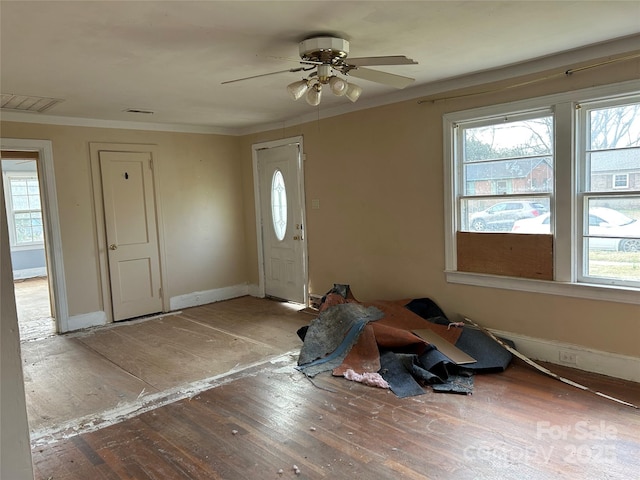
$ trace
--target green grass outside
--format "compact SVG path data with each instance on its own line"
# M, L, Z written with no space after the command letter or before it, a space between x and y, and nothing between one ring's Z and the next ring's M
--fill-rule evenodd
M589 254L589 275L594 276L627 280L640 281L640 252L633 252L591 251Z

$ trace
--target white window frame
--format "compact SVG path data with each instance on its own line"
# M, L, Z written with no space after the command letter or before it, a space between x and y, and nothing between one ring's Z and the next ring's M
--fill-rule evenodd
M587 114L591 109L602 108L612 108L632 102L636 103L640 102L640 91L633 95L627 95L620 99L614 98L581 102L577 110L577 120L578 126L576 130L577 138L577 164L581 174L578 179L577 195L578 199L578 218L583 218L584 224L588 225L588 203L590 198L609 197L607 198L637 197L640 192L631 190L618 191L612 186L611 190L591 190L586 156L587 136L588 123ZM620 285L629 286L630 283L640 290L640 282L623 282L617 279L603 278L586 274L586 257L589 253L585 251L585 240L587 236L581 228L577 232L577 242L578 266L577 278L579 282L599 284Z
M27 178L36 179L39 184L39 179L36 172L17 171L8 171L3 173L4 188L6 200L6 210L7 224L9 231L10 246L13 251L23 251L36 249L40 249L44 247L44 239L43 241L18 244L16 236L14 213L16 213L13 206L13 199L11 191L11 179L18 178ZM40 195L41 208L38 210L41 214L43 221L43 229L44 227L44 220L42 208L42 195ZM29 213L37 210L28 210Z
M452 283L611 301L635 304L640 304L640 288L599 283L580 283L579 278L579 266L577 260L582 258L578 219L582 217L583 209L578 187L583 165L575 161L579 144L576 109L579 104L594 102L598 100L640 94L640 81L635 80L627 82L552 95L446 114L443 117L444 150L445 252L445 275L447 282ZM458 170L456 137L454 130L457 124L508 115L509 116L542 110L550 107L555 115L554 150L554 191L551 195L551 208L553 212L551 230L554 235L554 281L547 281L457 271L456 230L459 222L458 201Z

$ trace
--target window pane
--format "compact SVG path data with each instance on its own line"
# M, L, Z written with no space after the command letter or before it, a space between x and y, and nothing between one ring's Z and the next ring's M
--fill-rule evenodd
M277 239L281 241L284 239L287 226L287 200L286 189L283 176L280 170L276 170L272 178L271 196L272 218L272 222Z
M14 179L16 178L10 180L11 188L11 194L14 195L27 195L28 191L27 189L26 180L24 179Z
M535 156L551 156L553 151L553 116L547 116L534 119L513 122L505 121L493 125L474 128L464 129L464 161L469 162Z
M13 195L12 198L12 205L14 210L29 210L29 197L25 195Z
M585 222L585 271L587 275L622 280L640 281L640 196L631 196L629 197L596 197L588 199L588 218Z
M519 159L468 163L464 165L464 175L465 195L493 195L542 192L551 192L553 188L553 168L552 157L535 157L524 159Z
M44 242L44 231L42 226L38 226L34 225L32 228L32 241L35 242Z
M599 109L590 111L589 122L590 145L589 150L616 149L631 147L636 146L640 146L640 104L632 104L630 105Z
M27 187L29 195L39 195L39 185L38 180L34 178L31 178L27 180Z
M550 233L549 197L537 197L523 198L519 197L508 201L499 201L495 198L491 199L472 199L466 198L461 200L461 231L489 232L494 231L513 231L519 233Z
M29 209L32 210L40 210L41 208L39 195L30 195L29 198Z
M630 149L600 151L587 153L587 157L590 173L590 191L599 192L617 190L640 190L640 148L628 148Z

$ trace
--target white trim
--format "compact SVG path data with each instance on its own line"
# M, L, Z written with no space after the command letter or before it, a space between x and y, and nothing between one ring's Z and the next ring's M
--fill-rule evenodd
M579 134L575 124L575 103L585 104L604 99L624 98L634 95L640 90L640 80L634 80L625 82L527 99L522 101L488 106L443 114L443 131L445 254L445 273L447 282L551 294L636 304L640 304L640 290L628 282L623 286L607 286L602 282L586 284L579 274L577 260L582 258L581 243L572 239L581 238L577 219L582 218L582 205L579 199L583 190L577 184L580 177L581 162L575 162L576 150L580 148ZM460 123L470 124L488 119L495 119L550 107L555 107L556 121L554 162L556 175L552 205L555 209L553 230L554 234L554 267L555 281L542 281L468 273L457 271L456 232L459 214L457 191L460 162L452 161L457 152L455 131Z
M248 287L248 295L253 296L251 297L263 298L265 297L264 290L263 288L262 295L260 289L260 285L254 284L249 284Z
M2 111L2 121L89 127L146 130L243 136L273 130L277 130L357 111L426 97L430 97L438 94L557 69L559 73L565 72L570 65L577 65L596 59L622 55L637 52L639 35L632 35L586 46L489 70L436 80L425 84L407 88L387 94L368 99L363 96L355 103L347 102L334 107L311 111L303 115L262 124L243 127L219 127L207 125L192 125L110 120L48 115L33 113Z
M64 268L63 251L61 237L61 230L58 211L57 193L54 168L52 142L47 140L0 138L0 149L28 151L37 151L39 156L38 164L42 195L41 199L44 215L46 233L46 252L50 282L53 299L53 313L55 320L57 333L63 333L68 331L69 313L67 292Z
M65 331L73 331L92 327L105 325L108 323L107 318L106 312L102 311L97 311L95 312L87 313L85 314L75 315L69 318L67 324L69 328Z
M303 257L303 271L304 303L307 303L308 293L308 256L307 231L304 180L304 163L306 159L304 152L302 135L288 138L258 143L252 145L252 157L254 188L254 200L256 224L257 255L258 261L258 273L259 283L253 291L252 295L260 298L264 298L266 294L263 244L261 207L259 181L258 158L258 151L264 149L279 147L294 144L299 144L299 185L301 212L301 220L303 227L302 253Z
M170 298L170 310L172 311L216 302L249 295L249 288L246 283L237 285L204 291L200 291L176 296Z
M514 342L517 351L534 360L543 361L591 372L610 376L640 383L640 358L591 349L583 346L550 340L541 339L504 331L490 329L497 337L509 339ZM561 352L575 355L576 364L561 362Z
M36 268L32 268L17 270L13 270L13 276L14 280L25 279L37 277L47 277L47 272L46 267L38 267Z
M96 232L100 286L102 294L102 307L106 312L109 319L113 318L109 277L109 269L108 264L102 186L99 155L100 151L125 152L136 152L149 153L152 160L153 194L155 206L156 224L160 270L160 280L162 292L162 308L165 313L171 308L167 293L166 253L164 225L162 210L160 188L159 161L157 153L157 146L153 144L130 144L89 142L90 158Z
M555 295L595 300L634 304L640 305L640 293L639 289L590 284L548 281L474 273L454 271L445 271L446 280L448 283L469 285L481 287L494 288Z
M84 127L107 128L115 129L134 130L156 131L186 133L205 134L238 135L234 128L214 127L215 126L162 123L110 120L64 116L56 116L33 113L17 112L6 111L2 110L2 121L13 122Z
M40 185L40 180L37 170L29 171L8 171L2 170L2 175L5 188L6 199L7 221L9 227L10 245L12 253L20 249L24 250L31 249L44 249L44 241L40 241L18 244L16 236L15 213L39 213L43 215L41 201L39 209L14 209L14 200L11 188L11 179L35 179ZM37 159L28 159L32 162L37 165ZM39 185L39 194L42 191ZM27 192L28 197L32 195Z
M533 110L547 108L551 105L570 102L590 103L607 97L626 96L634 94L640 87L640 80L632 80L618 83L593 87L537 97L501 104L494 104L466 110L447 113L443 115L447 121L445 125L486 117L498 118L504 116L504 112L508 111L510 116Z

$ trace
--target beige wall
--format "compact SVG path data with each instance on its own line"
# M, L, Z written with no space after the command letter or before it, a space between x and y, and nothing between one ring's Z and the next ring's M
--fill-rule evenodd
M335 283L349 283L356 297L362 300L431 297L451 316L464 314L489 327L538 338L564 342L604 351L640 357L640 306L634 305L450 284L445 281L442 114L449 112L639 78L640 64L637 60L503 91L421 104L414 100L352 113L282 130L247 136L241 140L245 191L248 265L256 265L251 162L251 143L299 135L304 136L307 233L311 293L323 294ZM320 209L311 209L311 199L320 200ZM249 280L257 284L257 271L254 267ZM475 91L491 90L499 85L478 87Z
M0 343L0 366L2 383L0 389L0 479L24 480L33 478L22 368L14 291L6 217L3 187L0 181Z
M238 138L229 136L141 131L3 122L1 133L4 138L52 140L65 273L70 317L103 310L99 280L97 244L89 147L90 142L156 145L155 173L159 184L157 195L162 211L161 226L166 248L165 267L169 297L246 283L245 241L244 237L242 179Z
M466 314L489 327L538 338L572 343L594 349L640 357L637 340L640 336L640 307L634 305L450 284L444 278L444 251L442 115L448 112L638 78L640 74L640 62L635 60L501 91L420 104L415 100L360 111L275 131L240 137L73 127L3 122L2 137L52 140L70 315L77 315L102 310L100 294L88 142L142 143L158 145L159 199L162 206L169 297L258 281L251 147L253 143L303 134L306 162L307 237L309 250L310 292L325 293L333 283L350 283L357 297L363 300L431 297L451 316ZM320 201L320 209L309 209L312 198ZM492 90L500 85L478 87L477 91Z

